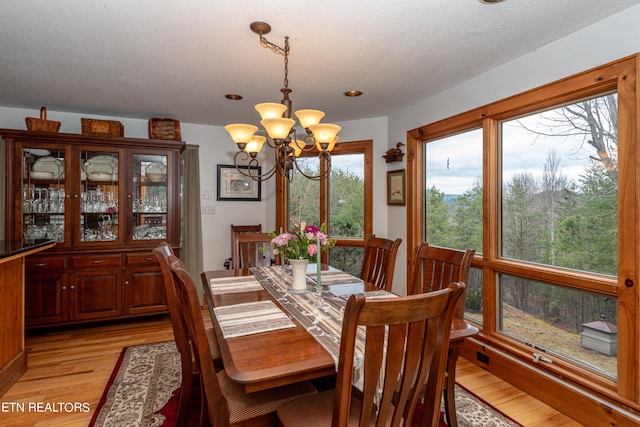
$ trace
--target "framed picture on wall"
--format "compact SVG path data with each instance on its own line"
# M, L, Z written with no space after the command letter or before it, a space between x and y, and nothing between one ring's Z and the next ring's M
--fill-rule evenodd
M240 172L235 165L217 165L217 201L261 201L261 185L260 181L256 181ZM261 167L238 166L239 169L245 169L247 174L261 175Z
M387 205L405 205L406 201L405 190L405 169L389 171L387 173Z

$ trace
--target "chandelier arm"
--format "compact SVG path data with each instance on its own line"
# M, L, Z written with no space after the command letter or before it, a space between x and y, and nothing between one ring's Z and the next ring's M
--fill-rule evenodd
M302 149L302 151L307 152L314 151L312 150L316 149L315 145L315 141L310 144L305 144L305 145ZM306 143L306 140L305 141Z
M325 160L328 162L327 169L326 167L325 171L317 175L309 175L302 171L297 162L294 158L294 163L298 172L306 178L311 180L318 181L322 180L329 176L331 169L331 158L329 154L325 152L320 152L318 155L320 161Z
M302 147L302 151L308 152L313 151L316 147L316 143L315 139L312 134L310 134L307 130L307 135L306 133L303 139L303 142L304 140L306 146Z
M275 149L277 148L277 146L273 140L267 134L266 141L265 141L268 147Z
M277 164L268 171L261 174L257 174L251 173L251 168L259 166L258 160L254 158L251 158L249 154L244 151L238 151L234 156L234 165L237 171L244 176L248 177L255 181L264 181L268 179L273 176L277 169ZM251 159L247 165L238 164L238 159L240 155L244 155L243 160Z

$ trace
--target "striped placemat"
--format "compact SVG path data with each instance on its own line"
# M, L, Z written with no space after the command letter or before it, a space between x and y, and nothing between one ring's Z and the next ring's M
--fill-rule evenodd
M231 293L235 293L251 291L258 291L263 289L263 288L259 281L253 276L235 276L231 277L217 278L210 279L210 286L212 295L217 295Z
M225 339L288 328L292 328L296 326L288 316L270 300L268 300L218 307L214 308L214 313Z
M321 271L321 281L324 286L330 285L353 284L359 284L363 285L364 282L361 279L343 271L335 269L330 270L325 270ZM308 274L315 282L316 279L316 274Z

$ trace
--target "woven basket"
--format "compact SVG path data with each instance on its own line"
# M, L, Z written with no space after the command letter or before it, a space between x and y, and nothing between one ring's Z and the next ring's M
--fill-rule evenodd
M47 120L47 114L46 107L42 106L40 110L40 118L35 118L29 117L25 118L27 129L30 131L58 132L60 127L61 122L55 121Z
M115 121L99 120L97 119L81 118L82 135L105 136L120 137L124 136L124 128L120 121Z
M149 137L151 139L170 140L181 141L181 135L180 124L178 120L167 118L150 118L148 123Z

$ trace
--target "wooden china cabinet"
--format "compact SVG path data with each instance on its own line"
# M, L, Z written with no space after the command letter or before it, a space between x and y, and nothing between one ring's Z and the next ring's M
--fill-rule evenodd
M7 238L31 240L52 239L57 242L55 248L27 257L25 265L25 312L27 329L161 313L167 311L161 271L151 251L161 241L166 241L179 251L180 241L180 153L184 148L185 142L117 137L105 137L0 129L0 136L5 140L7 149L7 207L5 229Z

